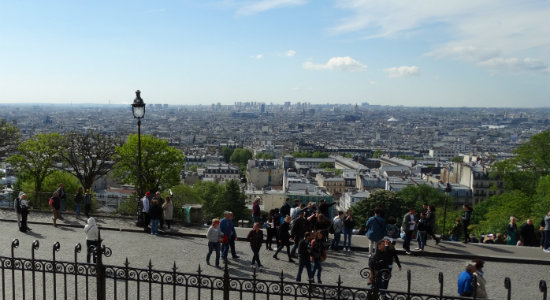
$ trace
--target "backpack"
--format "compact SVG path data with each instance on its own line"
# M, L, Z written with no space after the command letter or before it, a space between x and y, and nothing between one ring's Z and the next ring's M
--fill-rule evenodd
M312 257L315 261L317 259L321 261L325 261L327 257L327 250L324 245L322 241L317 241L315 238L311 243L311 251Z

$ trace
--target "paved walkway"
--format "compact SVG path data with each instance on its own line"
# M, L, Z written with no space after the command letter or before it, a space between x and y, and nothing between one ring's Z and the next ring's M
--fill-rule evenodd
M529 264L537 264L550 265L550 254L543 252L539 247L519 247L504 245L478 244L442 241L439 245L435 245L434 241L430 240L423 253L413 252L412 255L444 258L465 259L479 258L489 261ZM98 224L102 230L120 231L127 232L141 232L144 230L139 227L135 226L135 218L117 216L95 215ZM162 234L177 236L185 236L204 237L208 228L204 226L184 226L179 223L172 226L172 229L162 232ZM67 227L82 228L86 222L85 216L76 217L73 213L64 213L64 221L58 220L58 226ZM51 213L42 211L31 211L29 218L29 228L34 224L39 224L43 225L52 224ZM352 247L354 251L366 251L368 248L368 239L364 236L354 235L352 238ZM5 222L16 222L16 215L12 209L0 209L0 221ZM236 229L239 240L243 239L251 228L241 228L237 227ZM401 245L403 240L398 240L396 248L402 250ZM415 247L415 242L410 246Z

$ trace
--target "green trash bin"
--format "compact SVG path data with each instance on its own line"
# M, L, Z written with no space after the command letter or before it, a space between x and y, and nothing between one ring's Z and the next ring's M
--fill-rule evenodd
M190 224L191 222L191 206L184 206L182 207L183 211L183 220L185 224Z

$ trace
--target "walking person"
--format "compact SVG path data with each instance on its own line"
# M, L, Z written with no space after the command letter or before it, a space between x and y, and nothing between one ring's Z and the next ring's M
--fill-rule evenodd
M425 218L428 226L426 232L427 230L427 235L432 237L435 241L435 242L437 246L440 242L440 238L436 237L434 231L435 233L436 219L436 213L435 208L433 205L429 205L425 203L424 202L423 207L425 210L424 215L425 213Z
M253 253L252 262L251 260L251 265L255 265L253 264L256 263L258 268L264 267L263 266L260 261L259 252L261 248L263 241L263 233L260 229L260 227L259 223L254 223L254 225L253 229L249 232L247 236L247 240L249 241L251 249Z
M506 239L506 244L509 245L514 245L514 247L517 243L517 235L518 231L515 217L511 216L509 224L507 224L506 231L507 238Z
M209 228L207 232L208 246L209 250L206 256L206 261L207 265L210 265L210 259L212 252L215 252L216 257L215 262L215 266L220 269L220 263L219 265L220 257L220 242L222 238L223 234L219 229L220 219L216 218L212 220L212 224Z
M57 191L59 199L60 206L58 210L58 219L63 220L65 220L64 219L61 214L62 211L64 211L66 199L66 195L64 187L65 187L63 183L59 184Z
M332 225L334 232L334 237L331 244L331 249L335 251L339 251L338 250L340 239L344 226L342 218L343 217L343 213L342 211L338 211L338 215L334 217L332 224Z
M84 197L84 202L85 214L87 218L89 218L92 205L92 196L90 190L91 189L87 189L85 194Z
M346 216L343 221L344 225L343 232L344 240L343 244L344 250L350 252L351 250L351 238L353 233L354 225L355 227L355 222L351 214L351 210L349 208L346 212Z
M50 206L52 210L53 216L52 218L54 227L57 227L57 222L56 224L57 219L61 219L59 211L60 207L60 201L57 190L56 192L53 193L53 194L49 201L49 206Z
M465 270L459 274L457 283L458 289L458 294L461 296L465 297L469 297L473 296L473 288L472 284L473 274L476 270L476 264L472 262L468 262L465 267Z
M424 213L421 213L417 224L417 236L418 248L414 249L420 251L424 251L424 248L426 244L428 232L429 224Z
M20 202L21 196L25 194L23 191L20 191L18 197L17 196L14 200L14 208L16 215L18 228L21 228L21 207Z
M234 227L232 219L232 214L229 210L224 212L224 217L220 222L220 230L224 236L223 239L222 248L221 253L222 251L221 257L224 262L227 263L227 259L230 248L230 241L234 231Z
M287 252L289 262L296 262L292 259L290 251L290 236L289 229L290 231L289 225L290 227L291 216L287 215L284 220L283 224L279 227L278 237L278 241L279 245L277 250L273 256L274 259L278 260L277 254L285 247Z
M81 203L83 202L84 198L83 188L81 185L78 189L74 199L76 206L75 213L78 218L80 216L81 208Z
M157 202L160 208L162 209L163 203L164 205L164 200L161 196L161 194L158 190L155 194L155 195L152 200L157 200ZM159 219L159 224L161 229L164 229L164 220L162 212Z
M392 245L396 246L395 245L396 241L400 236L400 232L401 232L400 228L396 225L396 218L393 216L389 216L388 219L386 227L386 231L385 236L390 238L392 242Z
M464 204L463 207L462 226L464 237L464 241L462 242L466 243L470 242L469 231L468 226L470 225L470 221L473 210L468 204Z
M305 211L302 210L298 211L298 217L291 222L291 236L294 240L294 244L291 250L291 257L296 258L296 251L297 251L299 247L299 243L304 237L306 233L306 220L304 217L304 212Z
M476 285L475 289L476 287L476 298L481 299L487 299L488 297L486 289L486 281L483 275L484 275L483 269L484 265L484 261L480 259L475 259L471 262L475 263L476 269L477 270L471 274L476 278L477 287Z
M299 241L298 244L299 263L297 276L296 279L297 282L301 282L301 276L305 267L308 276L308 280L312 282L313 278L311 263L311 250L309 246L312 239L312 232L306 232L304 238Z
M405 233L403 245L403 249L404 249L406 254L410 255L411 254L410 249L410 242L412 238L412 236L416 226L415 215L415 208L410 208L408 213L404 215L402 225L402 231Z
M231 236L229 240L229 245L233 259L238 259L239 257L236 252L235 242L237 239L237 235L234 224L233 219L234 216L232 212L230 212L232 222L231 223L231 228L232 232Z
M157 199L153 199L151 207L150 209L151 227L151 234L156 236L157 234L158 236L158 231L160 220L162 217L162 209Z
M151 193L147 191L145 196L141 199L142 203L141 207L141 211L143 223L144 231L147 232L148 230L150 219L150 202L149 198Z
M381 216L382 212L382 208L377 207L374 211L374 216L369 218L366 223L366 231L367 229L366 235L369 240L369 251L370 255L373 255L376 249L377 242L381 240L384 237L386 229L386 224L385 220Z
M275 225L275 217L277 214L278 209L273 209L271 210L270 210L268 219L266 222L266 229L267 233L266 244L266 249L271 251L273 250L272 246L274 237L276 241L277 239L277 229ZM279 218L278 215L277 218Z
M315 237L311 242L311 257L313 261L312 274L313 278L317 273L317 277L318 285L322 283L321 277L322 267L322 263L326 258L326 250L324 244L324 237L322 231L318 231L314 233Z
M171 224L173 219L173 204L172 200L170 196L166 196L166 201L162 204L163 214L164 219L166 224L169 230L171 228Z
M20 197L19 206L20 204L21 218L20 226L19 228L21 232L26 232L32 230L28 227L27 222L29 211L30 203L27 198L27 195L23 193Z
M84 231L86 235L86 239L87 251L86 260L89 264L93 256L93 262L96 263L96 256L94 252L99 246L99 230L96 224L96 220L92 217L87 219L87 223L84 228Z

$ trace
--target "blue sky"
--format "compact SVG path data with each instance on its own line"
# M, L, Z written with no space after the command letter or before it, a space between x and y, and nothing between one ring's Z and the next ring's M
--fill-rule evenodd
M233 0L127 1L0 1L0 103L36 102L59 103L130 103L139 88L146 103L192 104L231 103L238 101L336 103L419 106L550 107L550 1L468 0L424 1L404 0Z

